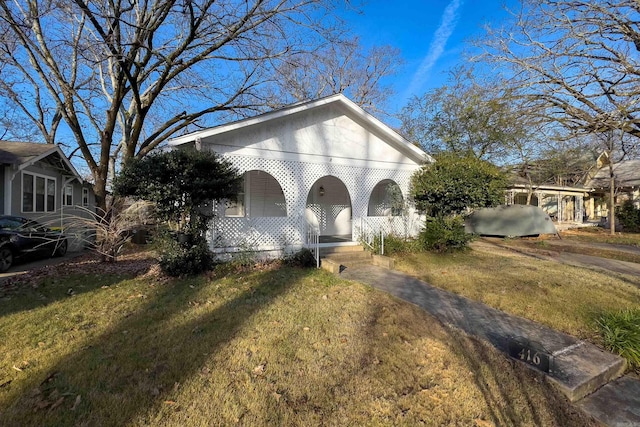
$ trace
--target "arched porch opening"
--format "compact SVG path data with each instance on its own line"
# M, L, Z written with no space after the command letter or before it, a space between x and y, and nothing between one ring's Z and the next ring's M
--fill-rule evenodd
M371 193L368 204L367 216L399 216L402 214L402 210L404 203L402 192L398 184L394 181L390 179L385 179L376 184Z
M341 180L334 176L327 175L317 180L312 186L307 196L305 216L308 222L316 227L319 231L321 242L329 242L352 241L352 210L351 199L346 186Z
M251 218L266 217L287 217L286 200L281 186L277 180L272 175L267 172L259 170L251 170L244 173L243 178L243 183L240 191L235 199L227 201L225 209L225 217L247 217Z

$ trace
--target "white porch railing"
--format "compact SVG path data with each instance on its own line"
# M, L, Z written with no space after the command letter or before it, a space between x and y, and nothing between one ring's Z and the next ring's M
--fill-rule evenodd
M305 243L307 247L312 253L316 262L316 268L320 268L320 259L319 244L320 230L317 224L311 223L307 218L303 216L305 223L305 231L306 241Z
M384 256L384 238L385 232L384 228L377 224L377 226L371 223L365 216L360 217L360 229L359 240L369 247L373 252L374 248L374 244L375 236L380 235L380 254Z

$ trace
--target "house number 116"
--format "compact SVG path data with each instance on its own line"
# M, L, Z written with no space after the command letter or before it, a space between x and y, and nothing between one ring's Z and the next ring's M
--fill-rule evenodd
M518 353L519 359L535 365L540 365L541 360L540 357L537 352L532 353L530 349L524 349L524 348Z

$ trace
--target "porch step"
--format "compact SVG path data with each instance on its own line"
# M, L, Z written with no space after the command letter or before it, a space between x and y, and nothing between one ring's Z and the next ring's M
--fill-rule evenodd
M324 257L335 254L339 254L357 252L355 253L364 252L364 247L361 245L349 245L347 246L338 246L324 247L320 247L320 257Z
M337 246L320 248L321 266L324 269L334 273L339 274L348 266L363 265L372 265L372 254L364 249L362 245L351 245L349 246Z
M372 257L371 253L367 251L361 251L357 252L341 252L328 254L322 258L333 260L335 262L339 262L343 264L348 264L353 262L362 261L371 261Z

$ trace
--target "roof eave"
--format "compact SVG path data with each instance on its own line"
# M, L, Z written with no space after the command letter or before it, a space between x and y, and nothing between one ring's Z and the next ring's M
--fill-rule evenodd
M33 165L37 162L53 154L57 153L60 157L65 165L74 177L76 177L81 183L83 180L75 168L60 148L60 147L54 144L51 149L45 152L33 157L26 162L22 163L18 166L18 170L24 170L25 168Z
M407 140L402 136L372 115L368 113L355 103L342 94L337 94L320 99L300 104L298 104L251 118L232 123L211 128L170 139L167 143L171 146L177 146L193 142L199 139L205 138L260 124L269 121L295 114L310 109L334 103L338 103L365 122L390 139L396 146L396 148L404 152L410 157L419 162L428 162L433 163L434 159L427 153Z

